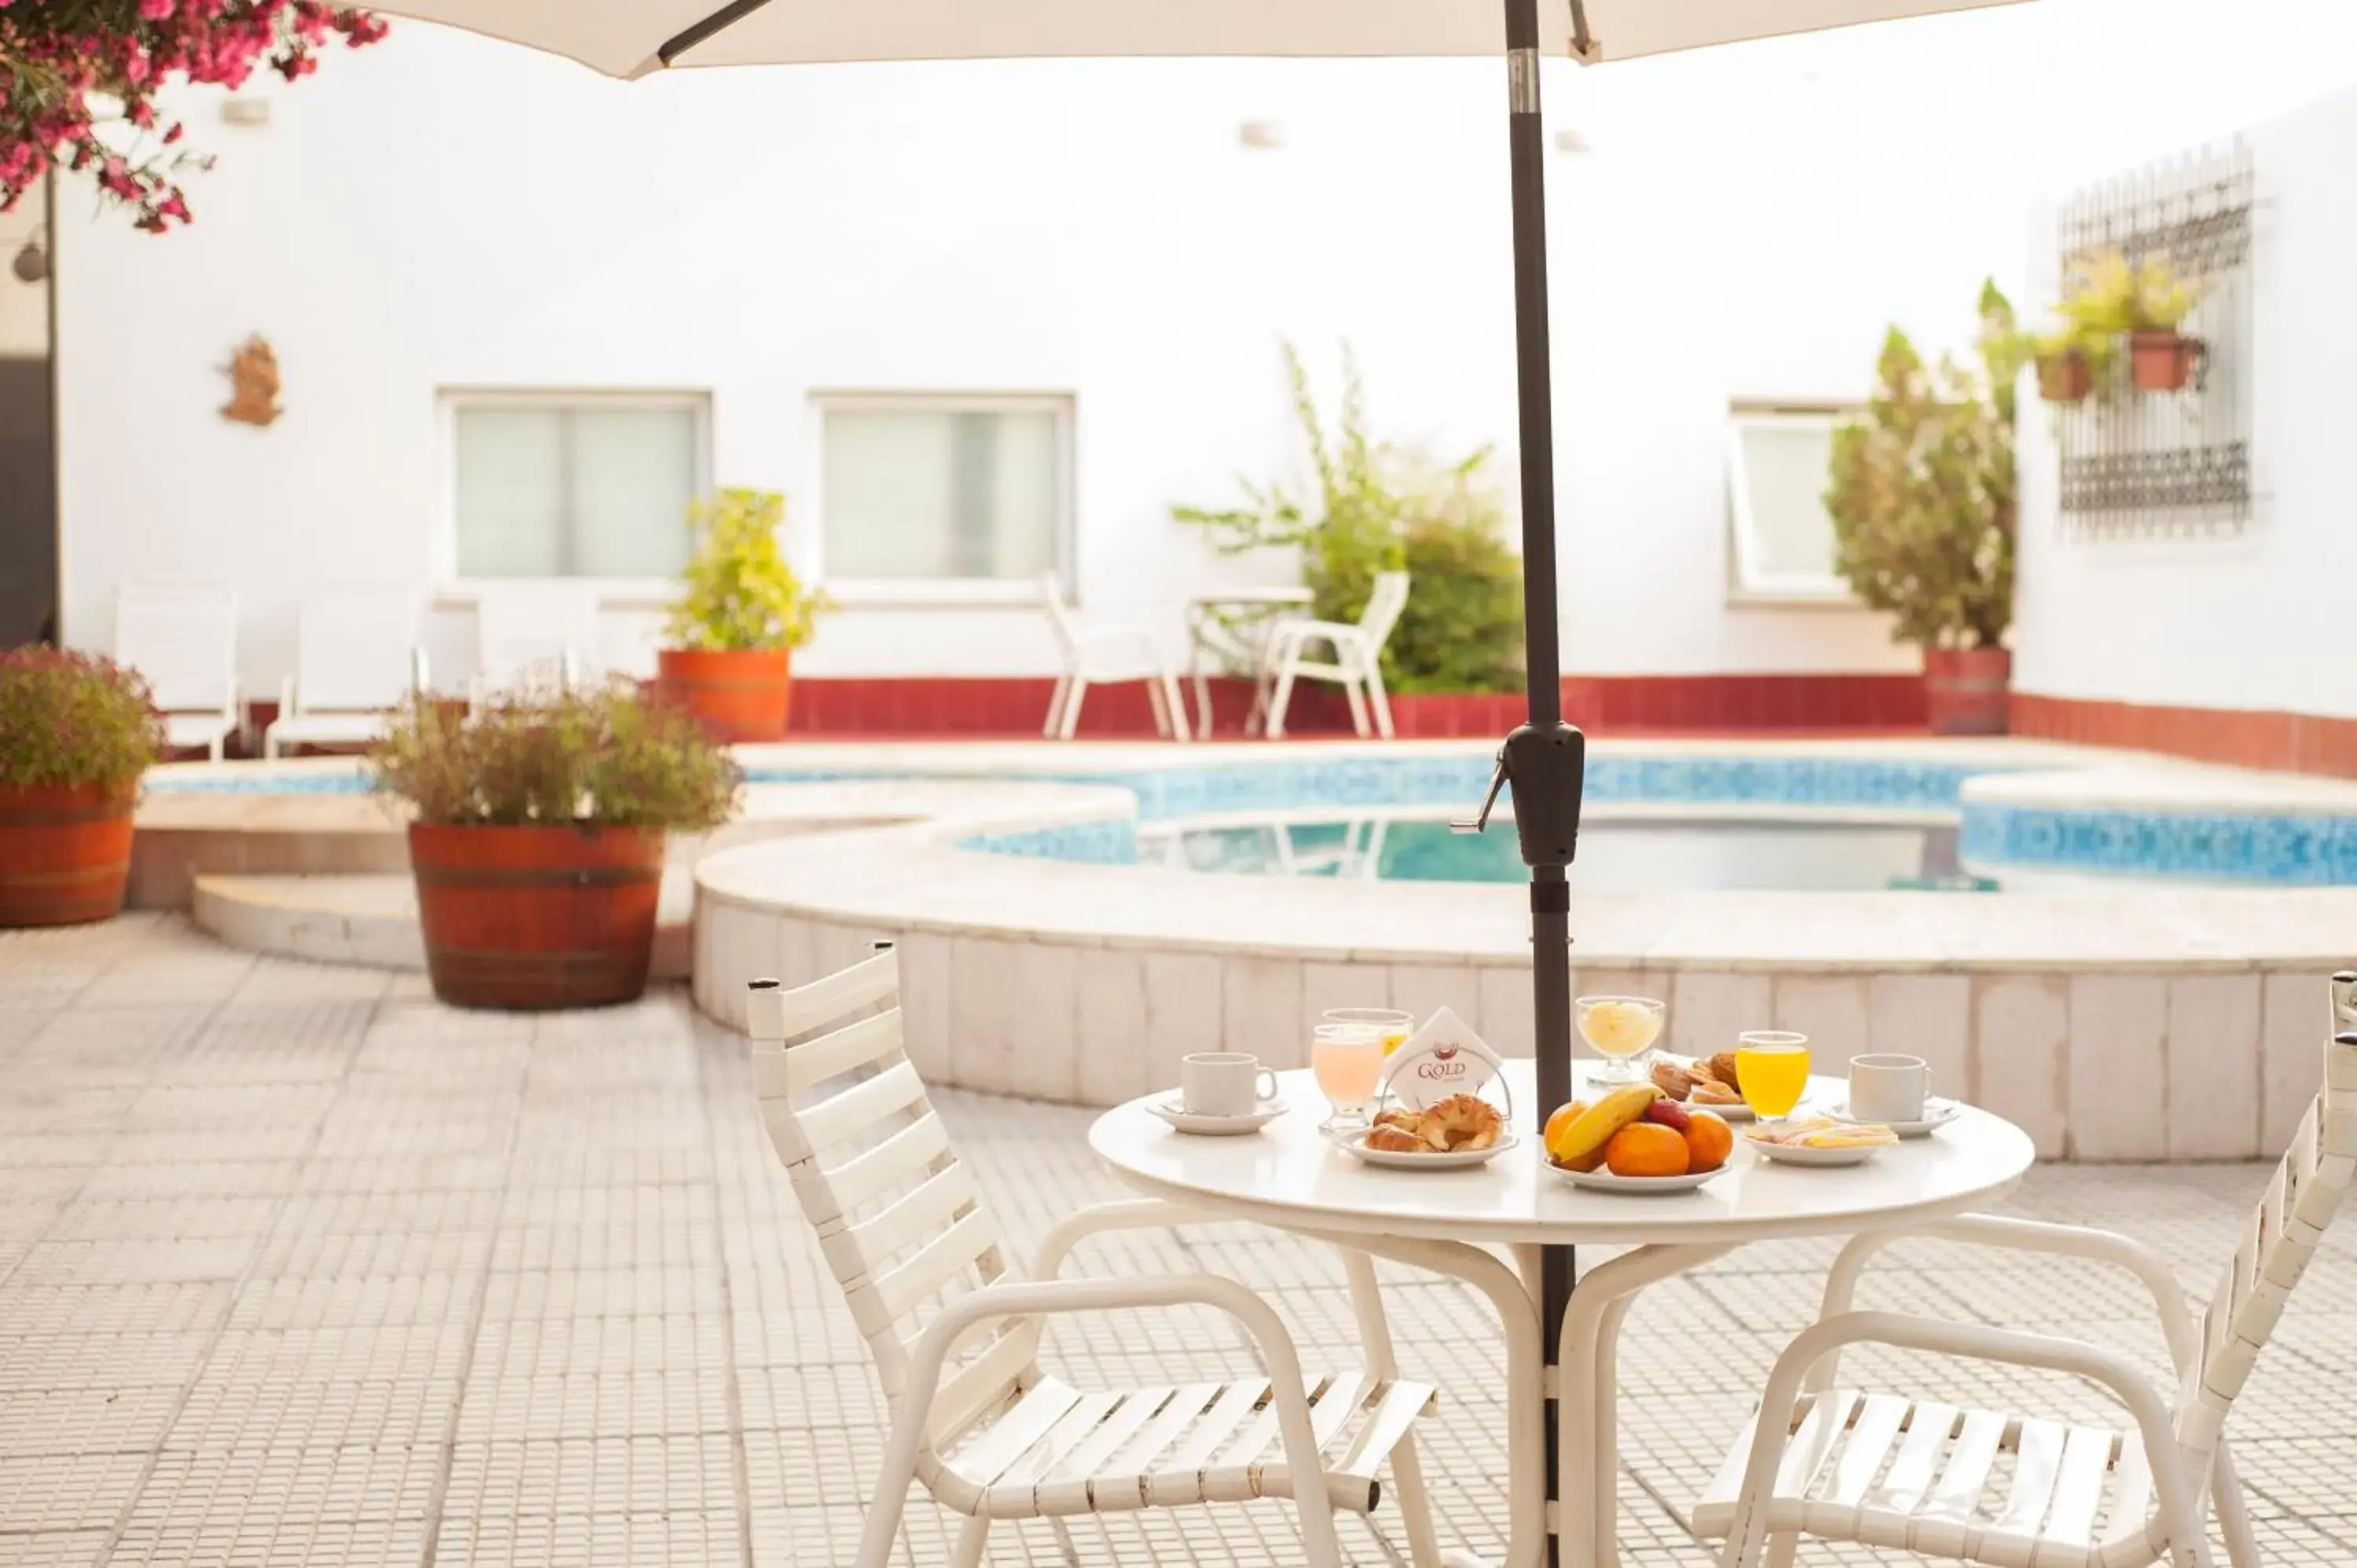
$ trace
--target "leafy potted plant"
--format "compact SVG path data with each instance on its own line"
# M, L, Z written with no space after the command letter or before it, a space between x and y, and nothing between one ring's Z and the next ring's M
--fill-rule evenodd
M2040 397L2049 403L2075 403L2083 401L2093 389L2095 362L2072 329L2067 328L2034 337L2030 342Z
M2166 260L2155 255L2136 267L2115 250L2083 258L2075 263L2058 311L2065 323L2057 332L2037 339L2041 392L2052 401L2074 401L2048 391L2050 354L2058 342L2088 364L2087 384L2109 388L2113 383L2107 372L2123 338L2127 345L2130 383L2139 392L2177 392L2189 384L2202 351L2201 340L2183 334L2181 325L2199 301L2198 288L2177 278ZM2062 379L2056 383L2066 391L2070 383Z
M663 696L698 716L716 739L726 742L776 741L784 736L791 703L791 650L810 641L817 617L834 607L823 591L806 589L783 557L777 536L784 516L784 497L775 492L730 488L692 511L697 535L695 553L682 575L683 592L672 607L658 666L658 686Z
M1928 366L1902 331L1891 328L1878 360L1878 383L1862 417L1835 432L1825 504L1835 525L1837 570L1867 606L1894 614L1894 637L1924 650L1926 692L1932 728L1942 734L2002 733L2007 726L2010 656L2002 640L2011 616L2017 512L2014 446L2015 385L2030 345L2016 329L2011 306L1991 282L1982 293L1981 371L1975 373L1946 359Z
M134 813L141 776L161 753L164 731L142 677L102 658L35 645L0 653L0 927L62 925L108 919L122 908L130 864Z
M708 830L728 819L742 774L688 713L641 699L627 681L602 689L496 695L470 716L422 700L404 710L371 756L377 786L416 808L407 835L430 975L436 997L458 1005L516 1009L598 1005L630 1001L644 990L653 940L667 829Z
M2182 324L2200 299L2197 287L2176 278L2165 259L2151 257L2136 273L2128 338L2132 382L2139 392L2171 392L2182 390L2190 381L2204 348L2201 340L2181 332Z

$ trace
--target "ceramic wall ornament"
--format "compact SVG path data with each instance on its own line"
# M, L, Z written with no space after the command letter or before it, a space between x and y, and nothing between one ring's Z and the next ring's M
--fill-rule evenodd
M257 333L239 346L223 370L232 384L231 401L220 410L224 419L264 427L274 423L283 412L277 401L281 384L279 367L271 345Z

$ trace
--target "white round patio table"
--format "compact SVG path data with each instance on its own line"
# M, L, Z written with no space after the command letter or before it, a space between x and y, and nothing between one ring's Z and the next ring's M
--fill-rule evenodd
M1726 1175L1689 1193L1634 1196L1582 1190L1551 1173L1537 1145L1534 1066L1525 1059L1505 1069L1522 1144L1480 1167L1418 1172L1372 1167L1329 1144L1318 1130L1327 1105L1307 1069L1278 1075L1287 1111L1255 1134L1218 1138L1178 1133L1135 1100L1103 1113L1090 1130L1091 1149L1119 1179L1141 1191L1222 1218L1254 1221L1335 1245L1342 1251L1372 1374L1394 1376L1390 1341L1369 1253L1461 1278L1492 1302L1507 1345L1508 1568L1543 1568L1546 1536L1544 1408L1547 1381L1536 1296L1540 1245L1593 1243L1634 1249L1587 1272L1575 1290L1558 1346L1560 1451L1558 1520L1561 1561L1577 1568L1608 1568L1617 1561L1614 1518L1618 1463L1613 1361L1619 1326L1636 1291L1753 1241L1879 1230L1953 1218L2001 1199L2035 1159L2029 1135L2004 1119L1972 1108L1928 1138L1908 1141L1854 1168L1807 1168L1769 1164L1738 1142ZM1842 1080L1813 1077L1803 1109L1838 1102ZM1511 1249L1521 1272L1504 1265L1490 1249ZM1448 1552L1450 1564L1480 1564L1481 1558Z

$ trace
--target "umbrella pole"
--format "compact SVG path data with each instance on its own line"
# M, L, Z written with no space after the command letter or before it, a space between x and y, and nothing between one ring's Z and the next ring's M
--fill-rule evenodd
M1528 703L1528 722L1510 735L1500 757L1500 772L1512 783L1523 857L1530 869L1535 1067L1539 1118L1573 1098L1567 867L1575 854L1584 771L1584 736L1562 721L1555 504L1538 0L1504 0L1510 95L1510 145ZM1542 1248L1539 1290L1543 1345L1550 1389L1560 1398L1566 1384L1556 1365L1562 1323L1576 1281L1576 1251L1566 1244ZM1546 1412L1546 1494L1551 1505L1559 1498L1558 1415L1551 1398ZM1559 1561L1559 1536L1548 1534L1546 1562ZM1559 1518L1563 1530L1592 1529L1591 1521Z

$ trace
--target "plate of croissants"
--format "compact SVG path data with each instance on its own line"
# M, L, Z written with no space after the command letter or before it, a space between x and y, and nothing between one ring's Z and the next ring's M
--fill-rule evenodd
M1727 1051L1689 1061L1665 1055L1656 1058L1650 1071L1652 1081L1669 1099L1696 1109L1706 1109L1728 1122L1753 1121L1754 1113L1742 1098L1738 1082L1736 1052Z
M1335 1140L1342 1149L1368 1164L1385 1167L1429 1170L1483 1165L1518 1142L1496 1107L1474 1094L1458 1092L1425 1110L1392 1109L1380 1113L1366 1130L1340 1135Z

